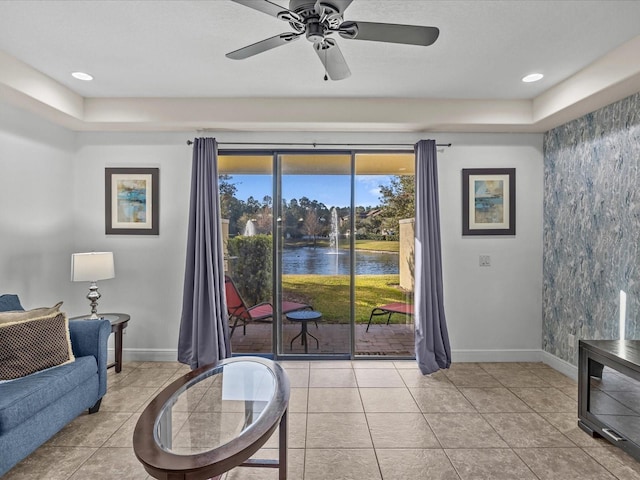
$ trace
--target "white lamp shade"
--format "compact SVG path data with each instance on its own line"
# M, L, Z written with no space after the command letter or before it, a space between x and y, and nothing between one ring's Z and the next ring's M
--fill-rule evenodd
M89 253L76 253L72 254L71 263L71 281L95 281L113 278L115 277L115 273L113 252L91 252Z

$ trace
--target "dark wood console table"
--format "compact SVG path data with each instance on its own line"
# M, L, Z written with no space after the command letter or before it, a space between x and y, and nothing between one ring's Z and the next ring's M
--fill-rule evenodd
M578 406L579 427L594 437L600 436L640 460L640 340L580 340L579 345L579 372L578 385L579 389Z

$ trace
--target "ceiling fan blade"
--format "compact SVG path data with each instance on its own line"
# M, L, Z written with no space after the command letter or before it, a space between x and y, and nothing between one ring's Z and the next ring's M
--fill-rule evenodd
M425 46L429 46L435 42L439 35L439 29L434 27L381 23L367 22L359 22L348 21L342 23L339 28L339 33L343 38L352 39Z
M351 73L342 53L335 41L331 39L325 39L324 42L318 42L314 44L314 49L322 62L329 77L333 80L339 80L347 78L351 75Z
M259 11L285 21L303 24L302 20L298 14L268 0L231 0L234 2Z
M298 39L301 34L291 33L283 33L242 48L226 54L226 57L236 60L244 59L288 43Z

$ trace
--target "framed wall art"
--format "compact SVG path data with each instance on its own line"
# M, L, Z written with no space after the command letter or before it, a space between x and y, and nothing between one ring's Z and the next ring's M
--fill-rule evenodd
M105 228L106 234L127 235L159 235L159 168L105 168Z
M463 236L486 235L516 235L516 189L515 168L490 168L486 169L462 169L462 199L463 213L462 230Z

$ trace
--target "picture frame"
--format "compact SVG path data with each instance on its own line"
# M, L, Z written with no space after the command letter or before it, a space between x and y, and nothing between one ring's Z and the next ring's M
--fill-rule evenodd
M105 234L110 235L159 235L159 168L105 168Z
M516 175L515 168L484 168L480 169L462 169L462 236L503 235L516 235Z

